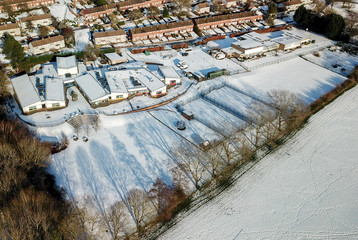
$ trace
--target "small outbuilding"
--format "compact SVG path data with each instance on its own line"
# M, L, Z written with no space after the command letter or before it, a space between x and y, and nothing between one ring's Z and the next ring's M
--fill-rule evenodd
M128 59L119 55L120 54L114 53L106 53L105 56L107 58L111 65L115 65L117 64L124 63L128 62Z

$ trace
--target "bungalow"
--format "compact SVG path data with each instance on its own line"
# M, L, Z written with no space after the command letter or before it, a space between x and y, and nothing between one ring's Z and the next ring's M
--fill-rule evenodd
M192 32L194 24L191 20L186 20L188 21L182 21L163 24L152 26L142 27L138 28L134 28L130 30L130 34L132 41L135 41L147 39L153 39L159 37L159 38L164 36L165 35L177 34L182 33Z
M66 107L66 101L64 85L63 80L59 78L53 78L47 77L45 80L45 100L46 98L45 104L47 109L54 109L59 108Z
M120 43L128 41L127 40L127 36L125 31L121 29L120 30L103 32L97 32L93 33L94 43L97 45L103 45Z
M210 4L206 2L204 3L200 3L194 7L194 11L198 14L202 14L209 13L210 11Z
M166 85L173 85L180 84L181 80L179 75L175 70L173 67L169 66L159 66L158 69L161 74L164 78L164 81Z
M47 52L54 50L58 50L64 48L65 46L64 37L61 35L57 35L59 36L50 37L35 41L29 43L29 51L35 55Z
M109 71L105 72L105 77L107 81L110 92L109 100L112 101L116 101L124 99L127 99L129 95L128 91L125 85L121 75L119 72L120 71Z
M108 102L109 94L101 85L95 78L92 74L86 73L86 74L79 76L75 78L75 82L78 87L81 91L82 93L87 99L91 106L95 106L99 104Z
M38 90L30 79L28 75L26 74L21 76L11 79L14 91L16 95L15 99L17 100L24 114L25 113L31 113L31 112L45 108L44 99L41 99L39 95Z
M11 35L15 36L17 35L21 35L21 30L18 24L16 23L12 23L14 24L10 24L0 25L0 37L2 37L6 32L10 34Z
M26 17L21 18L20 21L21 28L26 29L29 22L31 22L34 27L43 26L48 26L52 24L52 18L50 14L41 14L43 15L38 15Z

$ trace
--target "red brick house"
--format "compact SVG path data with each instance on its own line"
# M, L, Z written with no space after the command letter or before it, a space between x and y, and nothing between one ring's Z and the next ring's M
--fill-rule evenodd
M250 21L254 22L258 20L262 20L263 19L262 15L257 15L255 12L251 11L249 12L243 12L230 14L226 14L196 19L195 22L199 29L202 30L219 27L222 27L226 25L237 24L238 24Z
M126 1L116 3L108 4L107 4L103 6L86 9L81 10L80 15L84 17L86 21L93 21L99 18L110 15L111 14L119 9L119 11L131 10L136 9L153 6L159 6L163 5L164 1L165 0L128 0Z
M7 5L11 6L14 11L20 10L21 6L24 5L31 9L32 8L53 4L56 1L54 0L3 0L5 1L0 1L0 12L2 12L5 5Z
M177 34L182 33L189 32L193 31L194 23L190 20L186 21L183 21L175 22L164 24L154 26L150 26L138 28L131 29L130 32L130 36L133 42L134 41L135 41L147 39L151 39L165 35Z

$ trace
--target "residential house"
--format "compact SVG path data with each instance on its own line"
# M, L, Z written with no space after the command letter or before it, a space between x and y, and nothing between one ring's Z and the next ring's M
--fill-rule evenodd
M253 11L247 11L249 12L244 12L228 14L219 15L208 17L203 18L195 19L196 24L200 30L205 30L207 29L220 27L232 25L236 25L241 23L250 22L250 21L254 22L258 20L262 20L263 19L262 15L258 15Z
M130 30L130 34L132 41L135 41L147 39L151 39L163 37L165 35L177 34L191 32L193 31L193 27L194 25L192 21L188 20L189 21L184 21L174 22L170 23L144 27L136 28Z
M2 37L6 32L9 33L9 34L14 36L21 35L21 30L18 24L16 23L12 23L14 24L10 24L0 25L0 37Z
M64 38L62 35L57 35L57 36L45 38L40 40L34 41L29 43L29 51L35 55L51 51L61 49L65 47L65 43Z
M19 10L22 8L26 7L30 9L33 8L49 5L55 3L55 0L4 0L0 2L0 12L3 12L4 6L9 6L15 11Z
M97 45L103 45L120 43L128 41L127 40L127 36L125 31L121 29L119 30L103 32L97 32L93 33L93 35L94 43Z
M21 28L26 29L29 22L31 22L34 27L44 26L48 26L52 24L52 18L50 14L41 14L43 15L38 15L26 17L21 18L20 21Z
M194 11L198 14L202 14L209 13L210 11L210 4L206 2L204 3L200 3L194 7Z

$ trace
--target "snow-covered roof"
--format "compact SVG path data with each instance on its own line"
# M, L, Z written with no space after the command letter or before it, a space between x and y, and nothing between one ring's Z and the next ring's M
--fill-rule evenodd
M137 79L143 84L151 91L153 91L157 90L166 86L161 80L152 73L149 71L145 69L137 69L136 71L135 69Z
M288 36L284 36L280 37L272 39L272 41L276 42L280 44L289 44L299 42L300 44L300 39L295 38Z
M106 96L108 94L107 91L105 91L97 80L90 74L85 74L75 78L75 80L77 84L84 92L89 100L92 101L96 101L96 100Z
M252 32L248 33L242 36L244 37L248 37L254 40L262 42L270 40L270 39L267 35L258 33L256 32Z
M16 93L16 94L21 106L24 107L28 106L41 101L38 91L31 81L28 75L26 74L21 76L11 79L13 87Z
M111 61L115 61L119 60L121 61L127 59L125 58L120 56L119 54L115 53L106 53L105 56L106 57Z
M160 66L158 67L161 73L163 74L164 78L180 79L180 77L173 67L169 66Z
M57 66L58 69L68 69L72 68L77 67L77 63L76 58L73 54L73 56L63 57L58 57L56 58Z
M258 48L263 46L261 42L256 41L252 39L246 39L244 40L240 40L242 41L232 43L233 46L239 46L244 49L251 49Z
M111 93L128 93L127 89L124 83L121 75L119 71L108 71L104 73L107 80L109 88Z
M58 78L51 78L47 77L45 80L45 99L51 101L65 101L64 84L62 79Z

